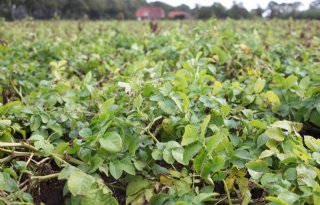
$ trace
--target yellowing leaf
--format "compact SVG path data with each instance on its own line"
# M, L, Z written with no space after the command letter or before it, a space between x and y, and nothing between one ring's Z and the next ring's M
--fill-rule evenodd
M233 188L235 180L234 176L232 176L228 177L225 181L226 181L227 188L230 190Z
M214 95L217 94L222 86L222 83L219 81L215 81L214 84L213 93Z
M162 175L160 177L160 183L161 183L165 185L170 186L173 182L174 184L175 180L166 176Z
M288 121L284 120L285 121L278 121L272 124L271 126L273 127L277 127L288 131L291 132L293 131L293 129L298 132L302 129L303 125L300 123Z
M277 94L272 91L267 91L269 92L265 93L264 98L265 96L265 101L270 105L272 106L272 111L275 112L279 109L281 103L279 98Z
M247 54L250 53L250 48L246 45L244 44L240 44L240 48L241 48L243 52Z
M304 138L305 145L312 151L317 152L319 152L320 150L320 139L316 139L311 136L305 135Z

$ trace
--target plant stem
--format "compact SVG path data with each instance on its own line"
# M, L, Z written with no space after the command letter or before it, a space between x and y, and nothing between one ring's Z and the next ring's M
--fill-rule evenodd
M31 179L34 180L38 180L43 181L51 179L56 178L58 177L59 173L55 173L53 174L42 176L31 176Z
M11 204L10 201L9 202L6 198L0 197L0 202L2 202L7 205L10 205Z
M68 162L69 162L73 164L80 165L84 163L84 162L81 161L75 158L68 156L68 158L65 157L65 156L58 154L52 153L52 157L62 163L69 164Z
M206 204L212 204L216 205L221 204L227 204L229 205L229 202L224 201L228 198L227 197L223 197L225 198L217 199L208 200L208 203ZM241 200L239 199L231 199L231 202L238 205L241 204Z
M7 153L11 153L12 154L8 156L1 159L0 158L0 163L7 163L11 161L13 159L17 157L28 157L34 153L28 152L20 152L12 151L0 148L0 151L7 152Z
M26 148L35 152L39 151L38 150L38 149L31 145L23 142L17 143L16 143L0 142L0 148L13 147L21 147Z
M228 197L224 197L224 198L217 200L219 201L213 200L210 202L216 202L215 205L217 205L226 199Z
M229 205L233 205L232 202L230 195L230 192L229 191L226 183L225 180L223 180L224 188L228 199Z
M21 193L22 193L26 191L27 191L28 187L29 186L26 186L24 187L18 191L9 195L8 195L7 199L13 199Z
M152 137L155 142L159 143L160 142L148 129L147 133Z

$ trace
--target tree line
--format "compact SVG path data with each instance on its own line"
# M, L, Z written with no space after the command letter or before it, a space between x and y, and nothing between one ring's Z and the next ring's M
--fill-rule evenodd
M157 6L162 7L167 14L170 10L177 9L189 12L193 15L194 18L201 19L217 18L222 19L228 18L237 19L270 18L318 19L320 19L320 0L316 0L312 2L307 10L300 11L300 8L304 5L300 2L286 3L279 3L271 1L266 8L259 7L250 11L245 8L242 3L235 2L232 7L228 9L219 3L215 3L211 6L205 7L197 6L193 9L192 9L186 5L183 5L176 7L160 2L147 3L146 0L55 0L51 1L45 0L0 0L0 16L8 20L22 19L26 17L31 17L35 19L52 19L56 18L67 19L79 19L87 17L87 18L95 20L100 19L134 19L136 9L142 6Z

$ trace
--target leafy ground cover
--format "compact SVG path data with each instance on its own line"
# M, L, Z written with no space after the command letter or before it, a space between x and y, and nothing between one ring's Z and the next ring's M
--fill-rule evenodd
M319 204L320 198L319 172L320 154L320 101L320 23L316 21L256 21L162 22L149 28L149 24L141 22L46 22L26 20L12 23L0 22L0 146L0 204L61 204L80 205L150 204L154 205L215 204L257 204L286 205Z

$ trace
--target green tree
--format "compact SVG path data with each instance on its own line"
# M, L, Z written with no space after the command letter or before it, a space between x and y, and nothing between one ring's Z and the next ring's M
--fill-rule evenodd
M204 20L209 19L214 16L213 11L211 7L199 7L197 6L194 11L194 15L196 18Z
M265 11L266 10L262 9L259 5L258 8L252 10L251 13L255 16L261 18L263 18L263 14Z
M251 18L251 16L249 12L245 9L241 3L235 3L235 1L233 5L227 12L227 16L234 19L246 19Z
M227 16L227 9L220 3L214 3L211 8L214 15L216 17L220 19L226 18Z
M320 0L317 0L313 1L310 5L310 7L311 9L320 8Z
M89 10L89 6L88 6L86 1L84 0L67 0L62 9L62 17L66 18L77 19L82 18L86 15Z

